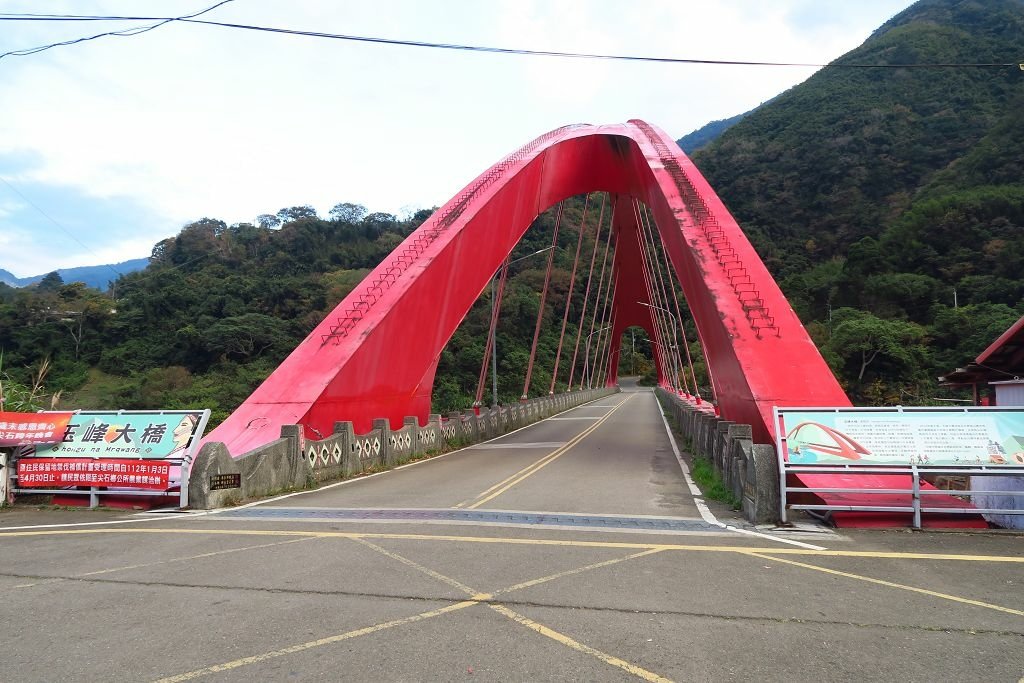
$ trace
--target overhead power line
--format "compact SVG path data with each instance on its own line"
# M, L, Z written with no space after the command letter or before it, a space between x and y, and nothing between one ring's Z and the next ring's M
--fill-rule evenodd
M851 68L910 68L991 67L1017 67L1017 62L997 63L912 63L890 64L840 63L825 64L815 63L725 60L659 57L549 51L432 42L337 34L193 19L185 19L183 22L237 29L349 41L402 46L506 54L584 59L683 64L695 64L741 66L814 67Z
M179 17L138 17L83 15L9 14L0 14L0 21L127 21L158 20L159 24L103 34L30 49L5 53L0 56L31 54L60 45L67 45L108 35L136 35L172 21L251 31L374 44L514 55L599 60L677 64L825 68L877 69L894 68L1019 68L1024 71L1024 64L1016 62L954 62L892 63L876 64L855 62L823 63L704 59L568 52L447 43L342 34L196 19L196 17L231 1L225 1L196 14Z
M35 47L9 51L0 54L0 59L10 56L24 56L37 53L58 47L76 44L106 37L124 37L137 35L151 31L173 21L185 21L207 13L235 0L222 0L214 5L198 12L178 17L151 18L159 21L156 24L100 33L95 35L82 37ZM128 17L96 17L68 15L64 16L58 15L6 15L0 16L0 20L66 21L71 20L80 21L103 20L142 20Z

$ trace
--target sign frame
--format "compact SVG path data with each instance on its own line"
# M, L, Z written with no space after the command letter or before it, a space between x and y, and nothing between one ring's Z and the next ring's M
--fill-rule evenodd
M921 491L920 476L924 474L949 474L979 476L1016 476L1024 474L1024 464L1018 464L1016 460L1005 463L988 462L938 463L932 464L912 461L894 462L859 461L855 458L804 463L791 463L785 419L787 413L811 413L848 414L867 413L914 414L927 413L951 415L976 413L981 414L1015 413L1024 414L1024 406L905 406L871 407L773 406L773 426L775 434L780 491L780 518L783 524L787 523L787 509L826 510L838 509L913 513L913 528L921 528L921 512L933 512L971 514L997 513L1004 514L1024 514L1024 509L1002 510L980 509L968 504L961 508L926 508L921 501L929 494L949 494L945 491ZM911 475L911 489L883 489L876 493L902 493L911 495L910 506L886 507L874 505L853 506L807 505L787 504L787 493L805 491L810 493L819 492L871 494L875 490L860 488L811 488L786 486L788 473L847 474L894 474ZM996 493L992 491L970 491L966 495Z
M59 453L42 455L32 454L32 458L92 461L107 461L122 460L160 462L178 466L180 470L180 477L178 507L183 508L188 506L188 489L191 467L198 450L211 414L209 409L170 409L166 410L85 410L63 411L38 411L38 414L56 413L75 416L84 414L90 417L148 415L158 416L179 415L198 415L198 420L189 442L183 453L174 457L145 458L141 454L136 457L110 457L83 455L66 455ZM68 495L90 495L90 507L98 507L100 495L143 496L165 497L169 494L166 490L127 490L111 491L99 490L100 487L92 486L89 491L79 491L64 489L25 488L20 486L8 488L11 493L41 493ZM28 447L15 448L14 460L25 458ZM17 473L13 462L9 468L11 472L4 472L4 476L13 478Z

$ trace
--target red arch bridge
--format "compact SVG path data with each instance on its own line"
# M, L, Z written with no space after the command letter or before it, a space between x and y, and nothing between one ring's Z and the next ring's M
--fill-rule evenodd
M698 405L712 401L726 420L752 425L754 442L773 443L773 406L849 406L850 402L742 230L699 171L665 132L638 119L621 125L569 125L542 135L489 168L428 219L367 276L228 419L207 435L205 442L223 442L235 458L278 437L282 425L303 425L308 438L319 439L331 433L337 420L351 421L357 433L368 431L375 419L387 418L396 430L408 415L427 420L435 374L443 348L491 281L497 282L489 337L476 400L480 402L510 255L538 215L556 206L555 243L564 199L585 195L590 218L581 222L565 309L550 316L560 327L560 341L549 386L530 385L554 251L550 252L522 395L549 392L562 382L572 389L616 384L620 336L630 326L641 326L653 342L659 384ZM698 340L711 387L701 395L688 349ZM585 292L572 302L574 289ZM583 235L592 232L583 250Z

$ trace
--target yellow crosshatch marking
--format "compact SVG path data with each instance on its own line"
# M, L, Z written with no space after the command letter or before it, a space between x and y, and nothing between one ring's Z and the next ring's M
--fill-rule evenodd
M320 531L243 529L165 529L139 528L91 529L0 532L0 539L12 540L18 537L57 536L78 536L90 534L151 534L263 536L288 537L297 540L321 538L352 540L389 558L402 563L467 594L468 599L439 608L326 637L246 657L161 679L158 683L176 683L245 666L440 616L482 604L525 627L570 648L645 680L662 682L668 679L629 662L592 648L510 609L496 600L498 596L565 577L663 552L707 552L740 554L860 581L1023 617L1022 611L980 601L791 560L782 556L870 558L906 560L940 560L958 562L1024 563L1024 557L1012 556L872 551L821 550L792 548L698 545L470 536ZM371 542L371 539L418 542L501 544L553 547L634 550L631 554L548 575L489 592L482 592ZM226 551L196 555L201 557ZM180 561L189 558L175 558L171 561Z
M779 562L812 570L880 585L918 593L943 599L999 611L1024 617L1024 611L1021 611L984 602L955 596L943 593L855 574L772 556L768 554L751 552L745 554L763 559Z
M491 604L490 608L531 629L566 646L578 651L595 657L608 664L647 681L654 683L671 683L671 680L623 660L585 645L565 635L536 622L500 604Z
M636 665L583 644L511 610L503 605L491 602L495 595L507 593L594 569L609 566L659 552L662 549L653 549L584 566L531 580L489 593L483 593L405 557L360 538L351 538L362 545L468 594L470 599L441 608L324 638L238 659L228 662L161 679L155 683L177 683L295 653L431 618L486 602L490 608L520 624L577 651L593 656L603 662L647 681L658 683L671 683L670 680Z
M180 683L211 674L230 670L271 659L378 632L395 627L424 620L477 605L477 601L467 600L441 608L355 630L324 638L290 646L276 650L243 658L178 675L160 679L154 683Z

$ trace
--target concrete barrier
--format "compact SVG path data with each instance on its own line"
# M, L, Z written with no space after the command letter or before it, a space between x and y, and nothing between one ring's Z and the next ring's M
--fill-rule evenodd
M299 444L299 427L295 425L283 425L281 429L281 438L250 452L243 458L232 458L224 445L217 442L205 444L195 458L189 473L189 507L199 509L209 509L238 503L251 496L251 492L267 495L311 485L314 477L313 470L302 456ZM234 475L234 482L230 481L231 477L226 475ZM237 482L238 486L226 486Z
M209 509L227 506L286 491L314 487L321 483L397 466L416 458L488 440L555 414L618 392L618 388L600 388L544 397L496 408L450 414L443 420L440 415L431 415L423 426L415 417L406 417L400 429L392 430L387 419L376 419L369 433L356 435L349 421L335 422L333 434L321 440L304 440L301 425L281 426L281 438L233 459L223 443L208 443L198 452L189 474L189 508Z
M693 404L659 387L656 391L664 409L674 422L676 430L684 439L691 454L709 461L724 484L741 503L741 508L745 518L754 523L772 523L778 521L779 509L779 486L778 467L774 445L753 443L751 425L734 423L716 416L710 408Z

